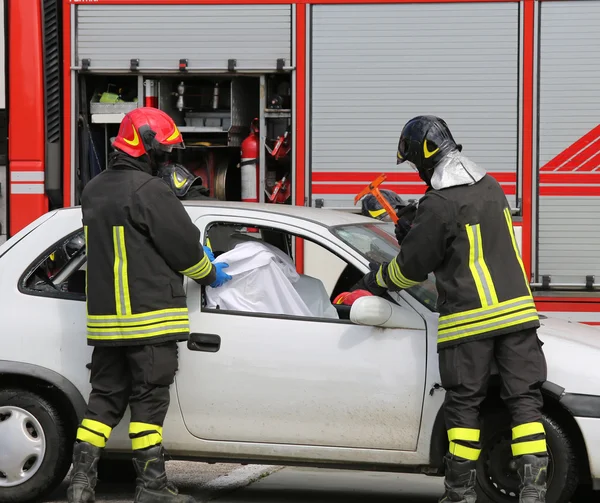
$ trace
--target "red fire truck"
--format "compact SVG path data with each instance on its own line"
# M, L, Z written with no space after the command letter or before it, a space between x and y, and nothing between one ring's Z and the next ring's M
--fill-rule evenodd
M6 0L8 63L8 178L1 200L7 202L9 236L49 209L77 204L85 183L104 168L111 141L125 112L146 104L164 109L178 122L188 147L177 160L201 176L212 195L221 199L256 200L355 211L353 196L382 172L388 176L385 186L408 198L420 197L424 187L415 175L395 167L395 151L401 126L415 114L434 114L445 117L466 155L482 165L501 182L512 206L522 253L540 311L582 322L600 324L600 296L597 278L600 271L600 103L600 72L594 62L600 50L600 1L590 0L185 0ZM296 250L300 267L310 259L301 246Z

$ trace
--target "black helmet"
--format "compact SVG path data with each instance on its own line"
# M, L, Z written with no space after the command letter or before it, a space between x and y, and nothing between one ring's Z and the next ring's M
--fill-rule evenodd
M164 163L158 171L157 176L167 183L178 198L184 198L193 185L202 185L202 179L199 177L194 175L181 164L171 163Z
M433 116L418 116L407 122L402 131L399 142L397 156L397 164L408 161L414 165L423 181L429 185L436 165L445 155L454 150L462 151L462 146L456 143L446 123L443 119Z
M391 219L377 198L371 194L369 194L362 199L362 206L361 211L362 215L372 217L380 220L391 221ZM380 192L395 210L399 207L405 207L408 203L401 198L398 194L390 190L384 189L380 189Z

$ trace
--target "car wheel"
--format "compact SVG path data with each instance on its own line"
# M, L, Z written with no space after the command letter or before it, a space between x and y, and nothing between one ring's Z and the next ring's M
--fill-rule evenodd
M0 391L0 476L0 501L7 503L24 502L42 498L62 482L68 471L70 464L70 448L65 423L54 406L41 396L24 390L11 389Z
M478 502L485 503L519 503L519 486L520 482L511 450L511 430L510 419L507 413L488 413L483 416L483 425L482 450L478 465L477 483L478 487ZM548 476L548 487L546 497L546 503L569 503L578 486L578 467L574 448L566 433L559 424L545 415L542 420L546 433L549 459Z
M117 459L101 458L98 464L98 478L100 482L115 483L127 483L135 481L136 477L136 473L131 459Z

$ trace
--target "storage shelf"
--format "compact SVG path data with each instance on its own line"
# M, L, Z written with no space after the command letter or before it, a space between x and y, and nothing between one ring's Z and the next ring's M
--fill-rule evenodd
M291 118L292 113L290 109L265 109L265 118Z
M188 126L179 126L178 128L180 132L185 133L223 133L225 134L229 132L219 127L210 127Z
M92 123L99 124L120 124L124 117L125 117L125 113L114 113L112 114L92 114L91 119Z

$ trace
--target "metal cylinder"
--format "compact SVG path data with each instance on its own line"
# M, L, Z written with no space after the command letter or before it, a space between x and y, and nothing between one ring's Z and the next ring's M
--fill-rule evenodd
M149 79L144 80L145 96L144 105L147 107L151 107L158 108L158 86L157 81Z

